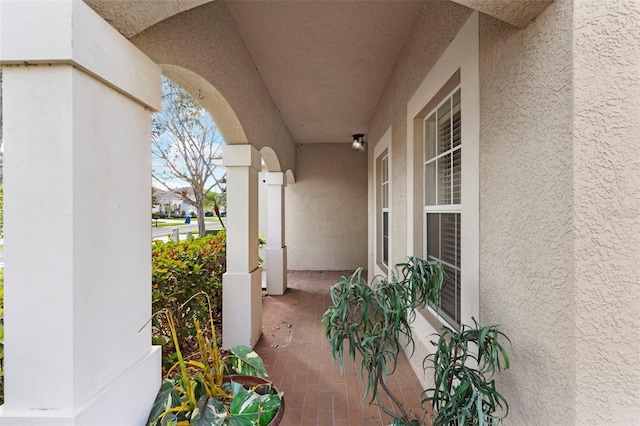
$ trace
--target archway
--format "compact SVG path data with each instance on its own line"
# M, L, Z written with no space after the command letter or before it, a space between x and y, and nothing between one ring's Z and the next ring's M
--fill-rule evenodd
M168 64L161 64L162 71L165 76L178 84L192 95L212 117L227 144L245 144L249 143L243 127L234 111L223 95L208 81L198 74L186 68L180 66Z
M287 254L285 224L285 188L287 184L287 175L281 171L280 161L274 150L267 146L260 150L264 166L260 181L260 216L261 224L260 229L262 233L267 234L266 247L264 251L266 272L266 290L269 295L281 295L285 293L287 288Z

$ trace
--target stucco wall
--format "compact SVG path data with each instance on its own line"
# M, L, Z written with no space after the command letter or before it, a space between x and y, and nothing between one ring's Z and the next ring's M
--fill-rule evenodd
M527 27L520 30L483 14L480 18L480 322L500 324L512 340L512 368L497 379L511 406L508 424L639 424L638 348L638 281L640 265L639 166L637 151L640 109L638 51L638 2L603 2L557 0ZM469 11L440 4L442 15L420 15L369 126L369 140L378 140L390 124L392 129L392 169L394 218L406 216L406 102L448 45ZM393 221L392 260L404 257L407 245L404 221ZM435 28L448 13L451 34L448 40L435 39L428 29ZM369 154L370 192L374 158Z
M499 324L512 341L512 368L497 380L510 401L509 424L573 424L575 391L574 332L573 238L572 149L571 0L557 0L525 29L519 30L485 15L481 15L480 38L481 119L480 142L480 310L482 322Z
M640 2L633 0L606 1L576 0L573 20L574 110L573 126L574 170L575 284L576 326L575 346L576 366L576 425L640 425L640 156L638 152L640 143Z
M367 159L366 154L353 150L348 144L304 144L297 147L297 170L296 183L287 186L285 191L286 237L286 244L288 248L288 270L352 270L361 266L367 268Z
M392 162L390 166L392 188L391 201L394 219L391 224L391 236L390 261L395 264L404 260L407 255L407 232L406 221L401 219L407 217L406 148L407 128L407 103L469 16L473 10L448 1L430 1L425 6L416 21L387 85L378 103L369 127L368 141L379 141L390 126L392 137L391 154ZM370 173L373 169L373 149L369 149ZM371 172L370 179L374 179Z

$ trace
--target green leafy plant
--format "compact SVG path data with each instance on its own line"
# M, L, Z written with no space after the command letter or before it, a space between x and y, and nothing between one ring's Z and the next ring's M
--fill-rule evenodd
M343 368L346 349L348 357L355 361L357 353L361 356L359 374L364 387L363 403L368 397L371 403L376 402L385 413L392 417L394 425L418 425L424 423L416 413L408 413L387 385L389 375L394 373L403 341L413 353L414 343L410 326L418 309L429 303L439 304L445 274L440 264L411 256L406 263L397 264L389 280L383 277L375 277L369 285L363 277L361 268L348 278L344 277L331 288L332 306L323 314L323 323L334 360ZM424 366L433 361L435 387L426 391L422 403L430 402L435 412L434 426L495 425L508 414L508 401L496 390L493 373L509 367L509 358L499 339L509 339L495 326L482 327L474 320L474 327L462 325L460 331L445 327L436 344L436 352L424 359ZM379 393L380 389L387 394L392 405L385 405Z
M214 318L220 318L222 307L222 276L226 269L226 233L220 232L216 235L190 239L182 241L154 241L152 251L152 306L154 313L165 309L175 314L175 329L178 341L182 347L191 350L197 350L197 342L192 336L196 335L195 324L192 318L196 318L203 324L207 324L209 308L201 299L195 300L184 309L179 308L194 295L203 292L209 295L211 308ZM161 322L154 318L153 325L154 344L163 345L163 367L167 370L176 360L176 352L170 329L166 323Z
M267 241L265 236L263 234L259 234L258 239L258 248L259 250L263 249L266 245ZM259 256L258 259L258 267L262 267L264 263L264 259L263 258Z
M3 318L4 286L4 269L0 269L0 404L4 404L4 322Z
M432 342L436 347L436 351L425 358L425 364L431 361L434 372L434 387L426 390L423 402L430 402L436 413L433 426L498 425L508 415L508 402L496 389L494 375L498 371L509 368L509 357L500 341L500 337L510 342L507 336L499 330L497 326L482 326L474 320L474 326L462 325L459 331L445 326L437 341Z
M404 341L413 349L414 344L410 325L415 317L416 310L428 303L439 303L444 275L440 262L429 261L411 256L406 263L397 264L389 281L383 277L375 277L370 286L362 276L362 267L355 271L351 277L344 277L331 288L331 299L333 303L323 315L323 322L326 336L329 341L333 358L343 368L345 345L351 359L356 360L356 353L361 354L360 367L360 378L366 389L362 401L370 397L370 403L376 401L383 411L394 418L394 424L405 425L419 424L419 419L407 412L398 398L392 393L387 384L389 375L395 371L398 355ZM394 405L390 407L384 404L379 394L379 388L387 394Z
M3 233L4 215L3 194L3 185L0 185L0 238L3 238ZM0 179L1 181L1 176Z
M177 362L167 373L152 408L147 422L148 426L181 425L216 426L224 425L237 426L265 426L274 418L282 403L282 394L275 392L269 382L265 381L257 386L246 388L235 380L231 373L266 378L267 374L263 361L252 349L244 346L237 346L225 355L218 349L215 327L210 327L210 335L204 333L199 320L194 318L198 351L188 357L183 354L178 340L175 315L167 309L163 309L154 316L164 318L169 329L175 346ZM183 309L198 296L207 300L207 305L211 306L207 293L197 293L179 308ZM210 309L209 322L213 321Z

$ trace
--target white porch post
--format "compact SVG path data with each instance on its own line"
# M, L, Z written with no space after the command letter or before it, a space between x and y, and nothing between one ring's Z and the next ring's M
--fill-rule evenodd
M267 196L267 281L267 292L271 295L283 295L287 288L287 249L285 243L285 198L286 177L283 172L266 172Z
M150 127L152 110L160 107L160 69L82 2L78 1L0 2L0 63L3 67L3 85L5 220L5 405L0 408L1 425L143 425L160 384L160 350L151 346L150 326L138 331L151 315L150 226Z
M223 165L227 171L227 270L223 277L223 347L227 349L239 345L254 346L260 337L262 322L262 306L261 269L258 265L258 175L261 165L261 155L252 145L226 145L223 152Z

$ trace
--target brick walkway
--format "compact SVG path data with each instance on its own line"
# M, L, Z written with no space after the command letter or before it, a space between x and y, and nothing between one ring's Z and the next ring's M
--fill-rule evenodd
M361 405L362 390L355 364L347 362L344 375L334 366L321 322L322 315L330 304L329 287L337 281L341 275L349 273L342 271L298 271L288 273L288 290L284 296L268 296L263 303L263 335L255 348L264 360L272 380L285 394L286 409L282 426L316 425L321 426L351 426L388 425L391 419L376 406L368 405L368 401ZM390 387L402 400L405 407L414 413L422 413L420 406L421 386L405 357L401 355L396 373L390 379Z

